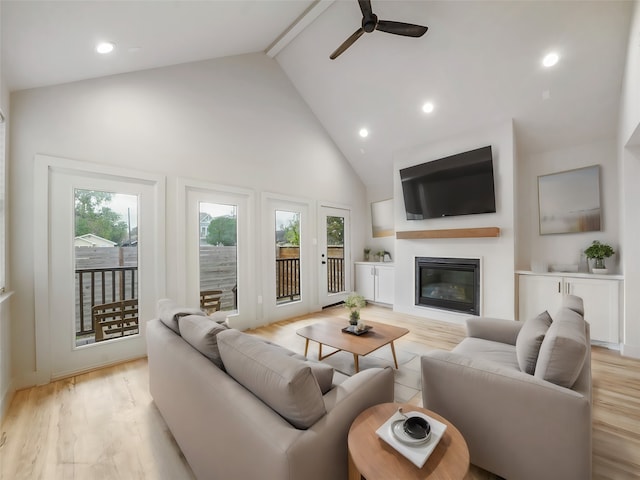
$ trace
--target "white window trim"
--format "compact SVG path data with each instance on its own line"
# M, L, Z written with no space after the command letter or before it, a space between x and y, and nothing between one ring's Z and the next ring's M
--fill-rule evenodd
M49 173L52 168L80 172L89 172L96 175L136 179L154 183L157 189L156 216L157 220L156 225L157 249L156 257L157 273L156 291L159 299L165 295L166 283L165 207L166 189L166 176L117 167L38 154L36 154L34 168L34 218L38 218L42 212L47 212L49 203ZM35 382L39 384L48 383L51 379L51 356L50 331L51 327L48 301L35 302L36 337L36 363ZM34 242L34 298L48 299L49 285L49 256L48 241ZM34 222L34 238L49 239L49 229L48 222Z

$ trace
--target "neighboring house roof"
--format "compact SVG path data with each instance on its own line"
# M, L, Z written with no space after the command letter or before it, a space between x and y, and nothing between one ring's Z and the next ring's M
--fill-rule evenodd
M200 212L199 215L200 220L200 224L206 224L208 227L208 225L212 220L212 219L211 215L205 212Z
M117 243L93 234L86 234L79 236L75 237L74 246L79 247L116 247Z

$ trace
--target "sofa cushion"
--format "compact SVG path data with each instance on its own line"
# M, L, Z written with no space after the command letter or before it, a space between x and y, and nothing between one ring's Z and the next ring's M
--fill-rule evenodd
M217 343L217 335L221 332L228 329L226 325L220 324L205 316L195 315L188 315L179 318L178 322L180 334L186 342L212 361L218 368L223 368L223 364L220 355Z
M309 428L326 413L322 393L309 365L278 350L258 338L235 330L229 329L218 334L218 345L223 363L229 375L255 395L294 426L301 429Z
M452 351L454 353L468 357L475 360L489 361L498 364L503 367L509 368L519 372L520 370L517 360L516 351L516 346L500 342L471 337L465 337Z
M537 316L526 320L522 326L516 340L516 353L520 370L529 374L534 375L540 348L546 333L552 322L550 315L545 311Z
M311 360L308 360L302 356L297 354L293 357L299 359L309 366L321 390L322 395L326 394L333 386L334 368L327 364Z
M180 317L188 315L199 315L203 316L207 315L198 308L181 306L171 299L166 298L164 299L160 299L157 304L157 314L159 319L168 327L173 330L176 334L180 334L178 320Z
M563 300L563 306L583 316L584 316L584 310L583 299L580 297L572 295L566 295Z
M223 323L228 327L229 327L228 320L228 311L224 311L220 310L222 311L216 311L209 315L208 316L209 318L217 323L223 324Z
M327 393L333 386L334 369L331 365L312 360L308 360L305 356L301 355L272 342L264 340L264 343L269 345L286 355L300 360L308 364L311 369L313 374L317 381L323 395Z
M558 385L569 388L573 386L582 369L590 347L587 342L586 325L582 316L576 312L567 308L562 308L547 331L541 346L535 370L535 376Z

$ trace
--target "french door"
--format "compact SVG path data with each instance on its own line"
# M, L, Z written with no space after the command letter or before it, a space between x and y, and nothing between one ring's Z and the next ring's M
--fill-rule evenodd
M270 322L303 314L310 310L315 294L311 291L312 259L312 231L309 204L275 197L265 197L263 219L264 257L263 308L265 319Z
M37 212L46 211L46 220L35 253L40 262L36 263L37 295L41 294L36 307L38 369L46 371L50 380L145 355L145 320L154 317L156 301L164 291L164 245L159 224L164 217L164 178L151 176L131 177L131 172L51 157L37 156L37 184L46 185L36 201Z
M344 300L350 290L351 278L350 225L350 210L326 206L321 206L319 210L318 246L319 252L319 302L322 307L334 304Z

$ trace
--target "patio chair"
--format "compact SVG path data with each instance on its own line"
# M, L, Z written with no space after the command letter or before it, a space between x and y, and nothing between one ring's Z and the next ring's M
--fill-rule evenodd
M138 298L92 306L92 322L95 333L95 341L98 342L114 338L135 334L139 332L138 317Z

